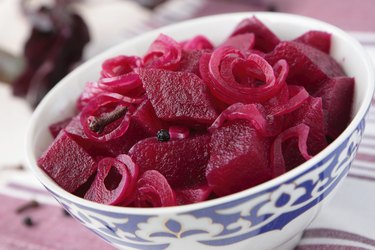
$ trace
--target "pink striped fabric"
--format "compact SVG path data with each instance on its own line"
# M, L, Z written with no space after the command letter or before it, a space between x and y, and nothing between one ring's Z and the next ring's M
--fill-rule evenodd
M63 215L62 209L58 205L28 174L17 171L0 171L0 250L18 250L22 249L31 250L37 250L114 249L70 218ZM357 156L348 175L341 189L336 195L329 206L325 208L305 232L296 250L339 250L362 249L375 249L375 184L375 98L370 111L367 128ZM373 0L333 0L329 1L319 0L300 1L296 0L227 0L171 0L159 7L154 12L142 11L132 13L132 19L142 15L142 21L127 27L118 28L118 33L122 39L128 38L158 27L199 16L227 12L269 10L276 10L310 16L330 22L346 30L354 31L353 35L366 47L375 62L375 4ZM96 20L91 14L96 16L99 10L106 11L100 5L100 1L88 1L81 4L81 9L85 11L87 19ZM44 204L38 209L31 209L24 213L18 214L15 209L31 199L35 199ZM94 40L93 43L97 45L91 54L95 54L106 48L103 44L112 45L108 40L104 44ZM32 216L36 224L32 227L27 227L22 223L25 216ZM127 1L108 1L107 8L111 4L122 4L123 9L135 4ZM96 5L99 7L94 11L90 12ZM111 18L111 13L104 13L106 15Z

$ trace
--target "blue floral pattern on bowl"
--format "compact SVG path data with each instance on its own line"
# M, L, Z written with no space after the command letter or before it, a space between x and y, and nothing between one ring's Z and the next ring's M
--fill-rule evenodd
M355 156L365 127L365 120L363 119L355 131L329 155L317 164L311 167L304 172L280 184L246 197L222 204L195 210L184 213L161 215L138 215L97 210L68 200L49 190L70 214L95 233L108 242L118 247L123 247L135 249L164 249L178 245L185 241L191 243L192 241L203 248L206 246L217 247L227 246L273 230L280 230L289 223L324 199L346 175Z

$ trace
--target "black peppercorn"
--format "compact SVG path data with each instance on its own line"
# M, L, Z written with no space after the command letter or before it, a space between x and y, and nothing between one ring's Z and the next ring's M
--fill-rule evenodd
M157 137L158 141L165 142L170 140L170 135L168 131L164 129L162 129L157 132Z
M33 220L32 219L32 218L27 216L27 218L26 216L23 220L23 224L28 227L32 227L34 224Z

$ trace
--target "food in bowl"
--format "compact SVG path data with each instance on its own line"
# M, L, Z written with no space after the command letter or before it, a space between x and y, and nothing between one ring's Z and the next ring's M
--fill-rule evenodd
M299 165L321 151L344 130L350 121L354 87L354 78L348 77L339 64L329 55L331 34L320 31L309 31L292 40L282 41L255 16L243 20L221 44L215 46L203 35L196 36L189 40L180 42L162 34L153 42L145 56L121 55L108 59L102 65L101 76L97 81L89 82L77 101L77 115L50 125L50 131L56 138L38 160L39 166L58 184L67 191L90 200L105 204L136 207L153 207L183 205L236 193L274 178Z

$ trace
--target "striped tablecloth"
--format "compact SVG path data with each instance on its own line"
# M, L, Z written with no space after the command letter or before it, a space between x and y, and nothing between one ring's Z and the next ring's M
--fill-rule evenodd
M66 215L56 202L41 186L28 171L10 167L22 163L22 139L30 112L22 101L12 98L8 86L0 84L0 116L9 118L6 123L0 123L0 198L0 250L63 250L85 249L100 250L113 249L70 217ZM193 17L232 11L240 11L275 10L312 16L332 23L348 31L362 43L375 62L375 2L371 0L355 1L357 0L308 1L286 0L282 1L260 0L245 1L241 0L222 1L214 0L172 0L161 6L152 12L141 8L133 2L109 0L105 3L93 0L81 3L78 7L91 28L93 40L86 52L86 59L123 40L151 29ZM302 239L296 249L301 250L327 249L331 250L354 249L375 249L375 99L370 110L364 137L356 158L347 177L338 193L311 225L305 231ZM0 0L0 30L6 26L12 32L4 39L0 39L0 47L15 54L19 54L28 29L27 23L17 13L15 0ZM16 212L19 207L31 201L36 199L41 205L36 209L29 209L23 212ZM11 16L12 22L4 23L6 16ZM26 226L31 223L27 218L32 218L32 226ZM128 16L127 22L119 21ZM13 33L16 29L20 33Z

